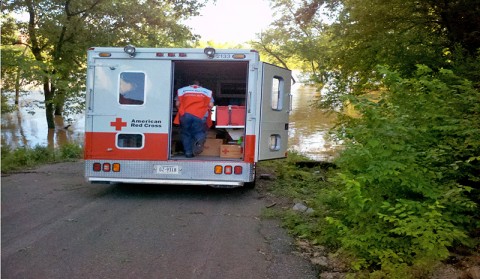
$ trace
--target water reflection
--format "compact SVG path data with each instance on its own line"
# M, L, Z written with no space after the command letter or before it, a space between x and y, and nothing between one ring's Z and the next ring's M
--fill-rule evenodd
M293 110L290 116L289 144L291 149L303 154L313 159L323 161L331 161L335 155L335 151L338 146L330 137L328 131L334 124L335 118L333 114L330 114L326 111L313 107L311 103L321 94L313 87L297 84L292 87L292 96L293 94L292 107Z
M71 121L65 121L60 117L55 118L56 129L48 129L42 104L43 96L40 92L31 92L28 96L24 96L21 100L21 108L14 112L6 114L2 114L1 125L1 142L2 146L7 145L13 148L26 146L33 147L37 145L46 146L58 146L67 142L74 142L83 143L84 125L84 119L83 115L74 116ZM333 125L334 117L325 111L312 107L311 102L319 94L314 87L297 84L292 87L293 100L292 107L293 111L290 115L290 124L289 139L290 149L297 151L315 160L331 160L334 155L336 146L334 142L329 140L328 131Z
M55 117L55 129L48 129L45 116L45 111L42 105L42 101L43 97L41 93L37 91L32 91L29 95L22 97L20 101L20 109L10 113L2 114L1 121L1 142L2 146L10 146L11 148L26 147L33 147L37 145L44 146L56 147L68 142L74 142L83 143L84 121L83 116L79 115L74 116L72 121L65 121L63 117Z

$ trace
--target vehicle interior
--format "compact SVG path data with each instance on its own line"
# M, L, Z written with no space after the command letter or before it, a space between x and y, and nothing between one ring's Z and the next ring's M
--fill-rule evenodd
M178 89L192 84L195 80L199 81L201 86L211 90L213 92L214 104L214 109L212 109L212 121L213 125L207 130L207 139L204 146L203 152L197 155L194 159L241 159L243 154L241 147L245 129L245 106L247 95L248 61L174 61L173 69L172 112L172 123L177 113L177 109L175 105L176 95ZM170 157L173 159L181 159L185 158L182 145L179 126L172 124L171 148Z

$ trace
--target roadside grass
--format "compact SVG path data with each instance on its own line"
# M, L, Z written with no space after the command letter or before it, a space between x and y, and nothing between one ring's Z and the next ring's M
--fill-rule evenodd
M338 248L336 237L326 235L322 228L326 226L325 216L334 211L338 210L335 205L334 197L325 195L333 186L332 182L327 181L333 166L332 164L318 164L314 161L297 153L290 152L288 158L281 160L264 161L260 163L260 168L269 169L274 171L276 179L265 189L276 197L283 197L289 200L288 206L277 206L265 209L263 215L268 218L273 217L281 219L284 227L294 236L298 238L307 240L312 244L320 244L333 249ZM303 204L306 208L311 209L309 213L301 212L293 210L294 204Z
M61 146L58 148L53 148L42 146L36 146L33 148L24 147L12 150L12 149L6 146L2 146L1 151L1 172L4 173L12 172L29 168L44 164L51 163L73 160L76 160L82 157L83 151L81 145L70 143Z

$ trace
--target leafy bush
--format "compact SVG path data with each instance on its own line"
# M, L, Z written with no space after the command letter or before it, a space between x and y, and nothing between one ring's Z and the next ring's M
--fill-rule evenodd
M474 195L479 167L478 160L480 149L480 107L478 103L480 95L470 83L455 76L451 71L441 70L437 73L424 66L419 66L415 78L403 79L396 74L385 69L379 71L385 76L383 93L378 102L363 98L350 99L362 117L350 119L339 134L345 141L345 149L336 162L339 168L333 182L337 187L327 189L323 201L331 205L335 213L325 217L328 222L326 235L336 235L343 249L357 258L356 269L368 268L390 278L398 274L406 275L398 270L414 269L418 267L426 268L435 262L446 258L449 253L448 248L458 243L468 244L468 230L477 226L472 219L476 206Z
M42 164L81 158L82 152L82 148L76 144L66 144L61 146L58 150L47 147L39 146L32 148L25 148L25 147L12 150L8 147L2 147L2 151L1 158L2 158L1 171L5 172L28 168Z
M284 224L294 235L337 250L339 255L352 260L352 267L358 271L358 277L383 278L412 278L425 277L435 264L449 256L449 249L459 244L472 245L469 233L479 227L477 206L479 189L478 183L480 144L480 106L478 102L480 95L468 81L463 80L450 71L442 70L435 72L424 66L419 66L414 78L405 79L383 67L378 70L385 77L380 87L382 92L375 100L357 97L350 100L358 113L358 117L347 119L340 128L338 135L344 142L344 149L336 161L337 168L328 172L314 168L308 169L299 167L298 162L307 159L292 152L286 160L262 162L262 165L275 169L278 178L275 182L274 193L299 201L314 209L314 214L300 214L289 209L280 213Z
M77 159L82 157L83 151L82 147L80 145L74 144L68 144L60 146L60 150L61 158L66 159Z

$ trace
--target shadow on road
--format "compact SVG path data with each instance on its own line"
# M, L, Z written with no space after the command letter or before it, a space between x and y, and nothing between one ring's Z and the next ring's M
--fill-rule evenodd
M205 186L166 185L142 184L114 184L106 187L109 189L101 194L103 195L101 196L125 199L136 199L140 198L145 199L170 198L191 198L201 200L209 199L210 200L214 199L221 200L236 198L236 199L250 195L255 192L254 190L242 187L234 188L216 188ZM94 185L91 187L103 187Z

